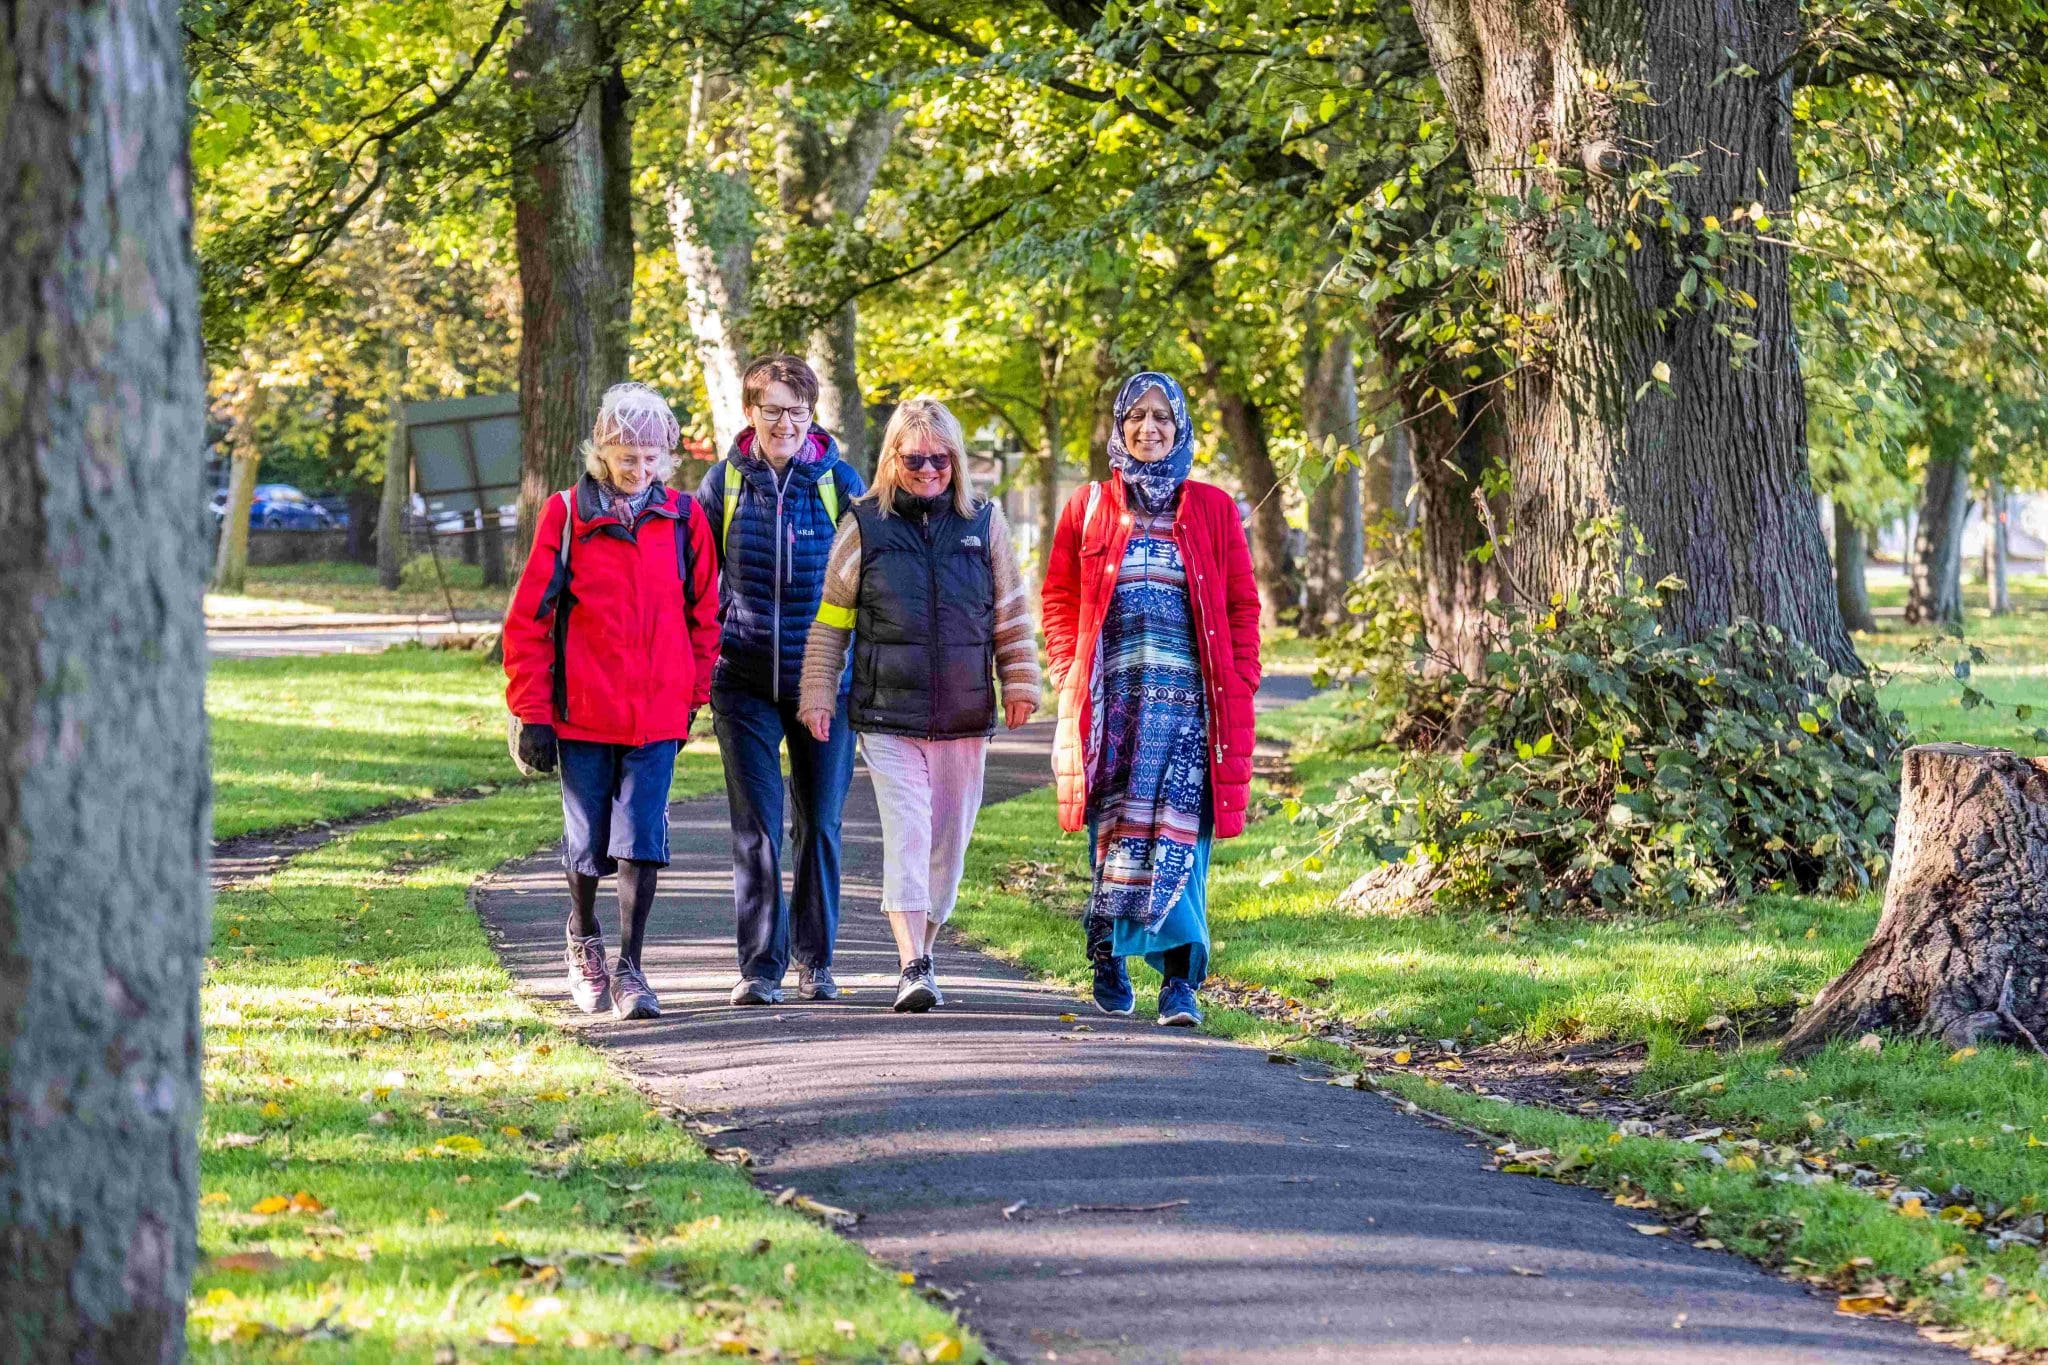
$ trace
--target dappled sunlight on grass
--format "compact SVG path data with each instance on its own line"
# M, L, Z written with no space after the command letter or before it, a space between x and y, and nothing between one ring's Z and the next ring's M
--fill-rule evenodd
M468 884L506 857L559 834L558 796L539 785L373 827L295 860L267 884L221 895L205 994L207 1107L202 1142L202 1269L195 1284L189 1340L199 1359L430 1360L443 1349L468 1359L493 1346L526 1345L523 1358L630 1358L633 1344L871 1359L964 1339L953 1319L821 1225L774 1206L611 1071L600 1056L539 1017L496 963L465 897ZM709 785L716 769L687 763L680 784Z

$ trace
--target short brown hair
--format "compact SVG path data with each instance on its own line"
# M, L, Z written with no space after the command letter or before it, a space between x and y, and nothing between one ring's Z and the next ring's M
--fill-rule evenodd
M762 357L749 364L742 377L743 405L749 409L760 406L767 384L782 383L798 395L804 406L815 408L820 388L816 375L805 361L793 354L781 353Z

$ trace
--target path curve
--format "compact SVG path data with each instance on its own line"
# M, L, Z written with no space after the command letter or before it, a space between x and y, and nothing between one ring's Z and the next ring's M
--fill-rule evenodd
M1485 1170L1482 1145L1400 1114L1379 1095L1329 1086L1258 1051L1185 1031L1106 1019L1071 996L977 952L942 948L938 963L949 1005L925 1017L889 1013L896 959L878 909L881 848L871 784L858 772L845 814L844 906L837 972L857 995L838 1004L739 1010L724 1003L735 975L726 804L721 794L672 807L673 865L663 873L645 964L668 1013L647 1023L592 1022L568 1009L560 971L564 901L553 855L513 863L474 894L507 968L651 1093L726 1128L712 1140L751 1152L758 1181L861 1213L854 1240L951 1294L967 1322L1011 1362L1539 1362L1543 1365L1691 1361L1728 1365L1959 1361L1900 1323L1837 1316L1829 1303L1736 1257L1642 1235L1597 1191ZM1047 781L1047 724L998 738L990 759L988 800L1008 799ZM1262 702L1306 694L1305 679L1277 680Z

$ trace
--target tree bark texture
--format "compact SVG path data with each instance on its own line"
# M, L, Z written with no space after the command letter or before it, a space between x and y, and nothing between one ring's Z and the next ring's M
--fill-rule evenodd
M1265 413L1224 369L1216 358L1205 360L1205 373L1219 410L1223 433L1228 442L1242 492L1251 506L1249 521L1251 557L1260 595L1263 622L1269 627L1281 623L1281 613L1295 608L1297 581L1287 542L1288 529L1279 477L1271 455Z
M1114 427L1114 402L1122 379L1113 334L1106 332L1097 338L1092 355L1092 387L1090 401L1091 424L1088 463L1090 481L1106 481L1112 472L1109 462L1109 440Z
M1869 600L1866 574L1867 546L1864 531L1839 503L1834 510L1834 560L1837 602L1846 628L1855 631L1870 632L1877 628Z
M1587 210L1617 238L1634 226L1643 244L1623 266L1601 265L1581 274L1557 256L1556 211L1535 212L1507 226L1499 286L1500 302L1528 328L1529 362L1496 394L1511 485L1507 578L1539 602L1580 583L1586 555L1574 532L1589 516L1622 513L1648 540L1650 579L1676 573L1688 586L1666 606L1672 628L1693 638L1742 615L1783 628L1840 670L1862 669L1829 590L1829 563L1807 467L1804 400L1790 308L1787 250L1762 241L1717 269L1728 288L1755 298L1755 309L1711 302L1689 260L1705 242L1705 221L1758 201L1773 219L1786 219L1795 183L1787 76L1800 34L1796 0L1648 0L1632 5L1510 0L1416 0L1415 12L1480 190L1526 200L1540 194L1567 200L1582 192L1559 178L1557 166L1585 167ZM1675 242L1627 204L1629 172L1691 158L1699 173L1671 180L1674 208L1690 226ZM1638 81L1648 102L1633 101L1615 86ZM1743 355L1728 332L1753 335L1756 346Z
M1908 623L1954 623L1962 621L1961 577L1962 537L1970 502L1968 484L1969 448L1965 445L1938 443L1928 459L1911 567L1905 617Z
M667 191L667 206L674 247L685 284L685 306L718 450L727 451L745 426L741 377L753 354L748 325L752 310L753 202L747 174L745 129L736 127L729 105L737 98L738 88L723 72L700 68L692 80L689 140L696 160Z
M213 591L226 594L240 594L245 590L251 513L260 462L260 449L251 441L236 439L231 445L229 480L210 585Z
M1787 1059L1808 1055L1830 1040L1874 1030L1937 1037L1955 1048L1992 1040L2035 1046L2048 1032L2048 887L2048 764L2003 750L1945 742L1913 747L1904 756L1900 816L1884 911L1860 958L1795 1019L1780 1052Z
M1302 421L1312 460L1346 458L1345 468L1328 472L1311 494L1306 515L1307 543L1304 571L1305 595L1300 626L1303 634L1318 635L1342 615L1346 584L1357 570L1350 567L1350 538L1357 534L1361 482L1357 465L1351 459L1358 445L1358 401L1357 374L1349 336L1325 328L1311 305L1304 334Z
M1487 644L1488 604L1501 597L1498 557L1482 557L1492 537L1482 512L1484 471L1497 454L1501 423L1479 395L1468 396L1450 409L1420 392L1428 381L1418 373L1399 390L1413 459L1416 510L1421 529L1422 601L1423 630L1429 649L1424 672L1437 676L1456 673L1472 679L1482 677Z
M180 1359L195 1247L201 1083L200 982L208 935L208 771L200 594L207 566L203 478L204 398L189 190L187 88L177 7L166 3L48 1L10 8L0 63L0 437L0 1360L27 1362L166 1362Z
M892 105L862 107L837 138L825 124L797 113L786 113L777 131L777 187L784 212L806 227L824 229L855 223L864 210L881 165L900 122L901 110ZM821 384L815 420L838 437L843 457L866 475L871 475L874 453L859 382L857 304L850 301L817 323L807 340L807 357Z
M580 445L589 436L603 390L627 377L631 284L631 225L613 216L630 205L630 191L610 184L622 159L630 168L630 128L621 128L626 100L595 16L581 0L534 0L524 8L524 31L512 54L515 86L531 105L534 145L514 170L515 239L522 292L522 327L518 362L521 399L522 459L518 552L522 560L544 499L581 475Z
M1038 572L1035 577L1042 582L1061 511L1059 504L1059 478L1064 435L1062 404L1062 382L1068 350L1064 339L1048 329L1039 335L1039 394L1040 448L1038 466L1037 532L1036 541Z
M382 588L395 591L400 585L402 568L409 550L406 524L411 492L411 469L402 392L408 365L408 351L398 346L387 408L389 429L378 524L377 551L378 581Z

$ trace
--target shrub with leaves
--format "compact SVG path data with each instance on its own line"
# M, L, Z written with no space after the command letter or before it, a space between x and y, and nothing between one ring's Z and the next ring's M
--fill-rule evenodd
M1814 652L1774 628L1743 619L1693 643L1673 639L1660 622L1664 594L1683 590L1674 578L1649 586L1633 566L1642 560L1640 543L1608 522L1587 527L1589 541L1604 546L1581 593L1536 612L1504 606L1483 679L1457 679L1459 723L1449 747L1408 753L1392 768L1363 773L1323 812L1323 847L1365 844L1381 859L1426 865L1428 872L1406 884L1429 886L1440 902L1533 912L1658 911L1770 889L1830 890L1868 886L1884 872L1897 808L1896 757L1905 742L1902 715L1884 710L1872 679L1831 673Z

